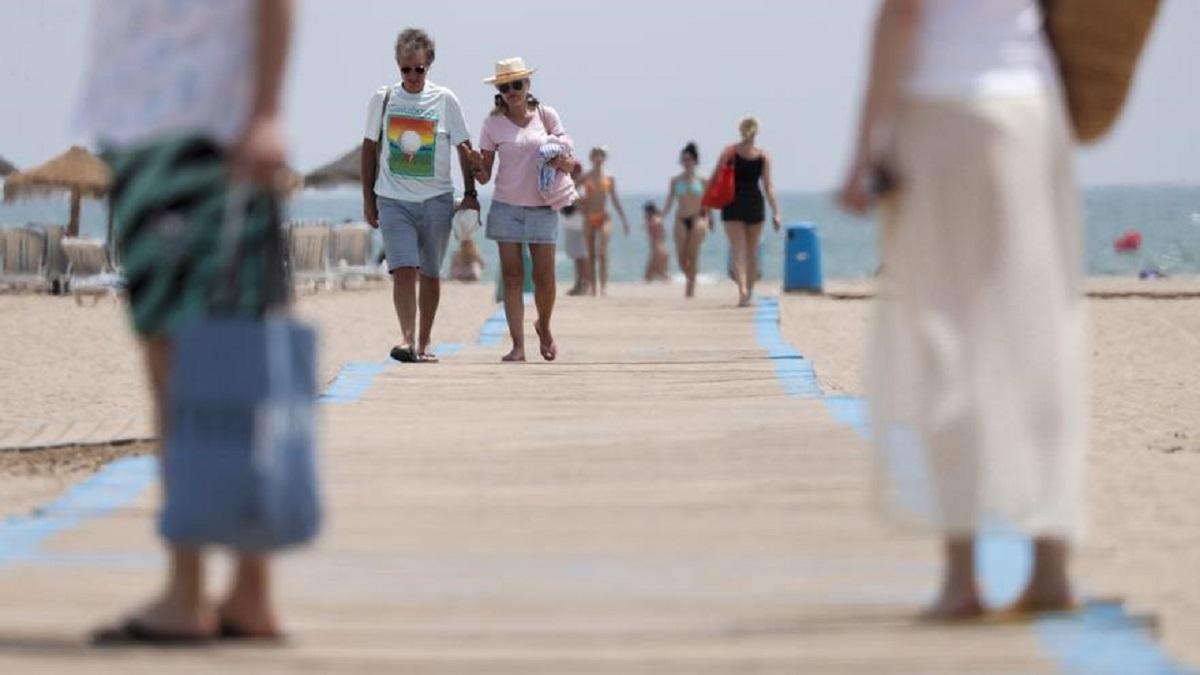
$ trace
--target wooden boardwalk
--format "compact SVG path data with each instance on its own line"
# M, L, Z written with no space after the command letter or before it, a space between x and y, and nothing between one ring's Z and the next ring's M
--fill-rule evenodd
M0 672L189 672L222 668L225 672L598 673L1055 673L1058 668L1029 626L935 628L914 623L912 614L932 596L938 570L933 540L901 536L877 520L869 505L870 456L854 432L832 420L823 402L785 397L772 360L756 341L753 310L732 309L726 297L683 303L673 288L589 301L561 302L556 320L563 356L556 364L500 365L503 347L470 345L436 365L388 367L356 402L324 406L323 473L329 507L326 531L316 547L282 559L279 597L294 640L285 648L218 647L184 651L94 651L81 639L87 628L146 597L158 582L162 557L153 534L154 490L112 513L89 514L40 545L36 554L0 566Z

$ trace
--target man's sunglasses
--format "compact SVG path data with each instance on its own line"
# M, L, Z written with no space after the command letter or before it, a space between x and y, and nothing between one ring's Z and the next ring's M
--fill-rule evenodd
M519 92L524 89L524 80L520 80L514 82L497 85L497 90L502 94L507 94L511 90Z
M414 71L418 74L421 75L425 74L428 70L428 66L403 66L399 69L403 75L408 75Z

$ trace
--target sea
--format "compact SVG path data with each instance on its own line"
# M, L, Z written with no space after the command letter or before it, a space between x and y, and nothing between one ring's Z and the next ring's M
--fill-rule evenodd
M1136 185L1093 187L1082 190L1086 271L1091 275L1137 276L1143 270L1156 270L1168 276L1200 275L1200 184L1194 185ZM812 223L818 231L825 279L850 280L870 277L879 266L874 221L852 217L838 210L828 192L793 192L778 195L785 224ZM641 207L648 201L662 202L662 194L630 194L621 203L630 220L631 233L625 237L614 214L614 233L610 247L610 282L642 281L649 248ZM287 212L290 219L321 219L336 223L361 220L361 198L357 189L345 188L321 191L306 190L288 201ZM0 204L0 228L32 223L67 223L69 206L65 197ZM729 245L719 224L703 245L701 267L702 280L712 281L726 275ZM772 232L768 223L761 249L763 278L770 280L782 278L785 234ZM81 235L104 238L107 226L107 209L102 201L85 201L81 219ZM1144 239L1140 251L1118 254L1113 241L1129 230L1138 230ZM483 241L482 232L476 235L489 274L498 271L496 247ZM573 266L559 250L559 279L572 279ZM678 272L672 252L672 271Z

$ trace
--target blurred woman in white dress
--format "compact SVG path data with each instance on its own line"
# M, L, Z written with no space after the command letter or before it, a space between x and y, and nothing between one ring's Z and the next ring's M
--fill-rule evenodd
M880 9L857 143L839 200L845 209L862 214L881 193L880 246L883 263L867 366L875 442L881 452L880 497L888 513L930 524L945 536L946 569L939 598L925 615L933 619L969 619L985 613L975 576L974 545L977 534L993 525L1018 527L1034 538L1035 566L1022 596L1010 610L1029 612L1066 610L1075 603L1067 572L1068 546L1080 536L1085 438L1083 393L1080 228L1071 157L1071 141L1049 50L1041 32L1042 16L1038 0L883 0Z

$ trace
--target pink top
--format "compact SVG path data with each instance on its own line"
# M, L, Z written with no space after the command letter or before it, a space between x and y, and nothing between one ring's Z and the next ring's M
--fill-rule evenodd
M567 136L556 111L552 108L543 105L525 127L519 127L502 114L489 116L485 119L480 136L480 150L496 152L498 165L496 169L494 200L510 205L532 207L547 206L547 201L538 191L539 147L551 139L573 145Z

